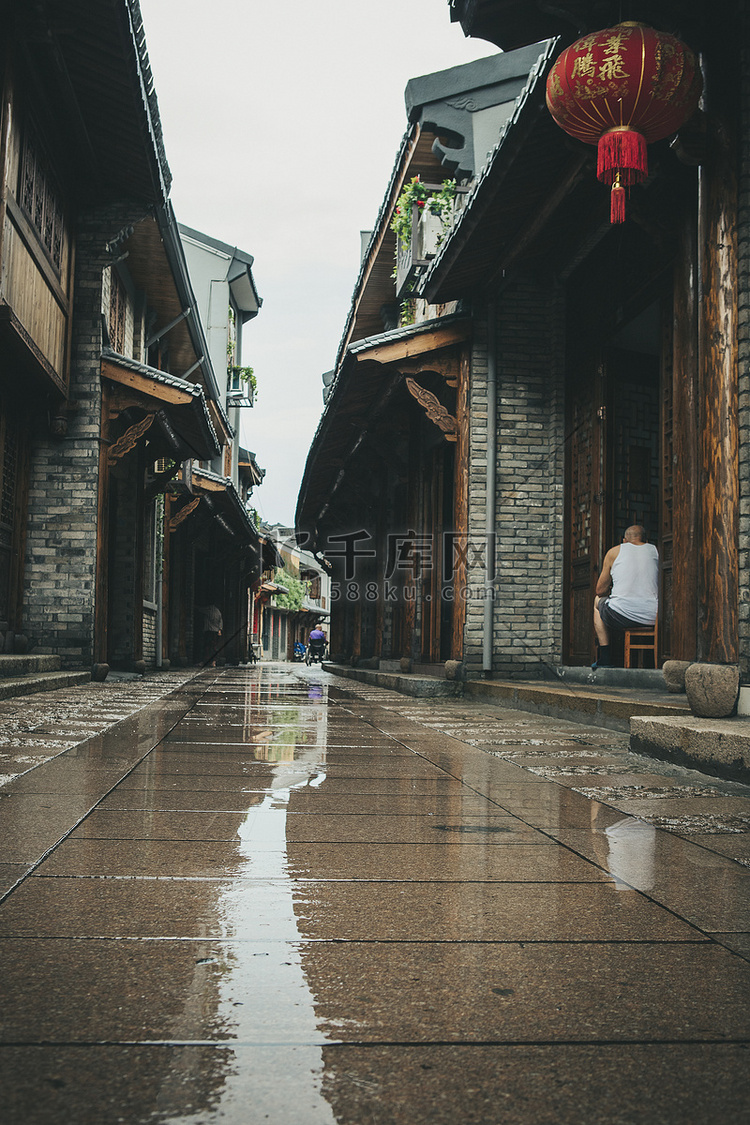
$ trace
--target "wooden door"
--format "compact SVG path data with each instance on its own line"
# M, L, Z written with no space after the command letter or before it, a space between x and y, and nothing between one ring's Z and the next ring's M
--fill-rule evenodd
M607 531L605 513L607 464L606 431L607 420L605 367L597 352L582 356L568 375L566 419L566 485L565 588L567 592L565 631L565 664L587 665L594 657L593 610L594 592L604 553L604 544Z

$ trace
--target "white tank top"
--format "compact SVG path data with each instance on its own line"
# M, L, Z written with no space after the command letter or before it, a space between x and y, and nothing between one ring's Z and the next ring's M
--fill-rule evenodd
M609 603L612 608L634 623L651 625L655 622L658 610L658 574L659 566L658 553L654 545L649 543L638 545L626 542L622 544L611 569L613 587Z

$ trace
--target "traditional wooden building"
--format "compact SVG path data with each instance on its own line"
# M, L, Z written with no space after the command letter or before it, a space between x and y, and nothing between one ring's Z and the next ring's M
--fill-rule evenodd
M472 318L469 308L461 299L430 306L415 296L414 287L443 229L414 203L414 236L397 259L392 220L405 190L417 182L437 192L446 181L458 183L457 198L450 200L451 215L485 163L493 141L511 113L539 51L535 46L411 81L406 94L409 123L375 228L365 252L335 370L325 389L326 407L309 456L299 500L298 531L334 564L330 652L360 661L407 659L430 664L463 656L466 615L465 580L468 522L469 417L465 405L471 356Z
M750 674L750 538L750 459L748 163L750 154L747 3L571 1L554 5L514 0L452 0L451 16L469 34L488 39L511 57L531 51L523 86L485 161L466 182L470 190L432 257L416 255L415 305L433 326L399 327L387 342L356 339L376 331L349 332L307 468L297 519L323 550L332 533L365 527L376 539L404 526L390 506L396 497L411 505L407 531L450 529L470 544L462 559L465 612L453 613L451 644L436 645L425 601L398 638L388 649L376 622L381 609L355 602L339 616L339 649L344 656L455 656L471 675L545 675L550 668L589 663L595 654L591 617L594 588L604 554L630 523L645 523L662 557L659 657L740 665L744 683ZM674 135L650 146L646 182L629 189L626 222L611 224L609 190L597 181L596 150L568 136L553 120L544 101L547 76L563 49L583 36L624 20L641 21L682 39L699 57L705 88L699 111ZM395 405L409 391L407 377L421 381L446 412L432 404L434 458L404 428ZM453 391L436 363L431 385L414 372L418 334L460 331L464 334L452 369ZM388 484L400 446L432 485L431 509L420 525L415 492ZM440 511L442 465L452 464L451 502ZM395 198L389 193L373 240L385 238ZM389 383L365 356L383 360L385 344L394 360ZM431 595L433 622L438 588L433 568ZM364 560L382 576L383 557ZM454 123L454 147L465 133ZM446 151L438 126L436 151Z
M0 515L0 624L8 651L21 634L36 653L56 653L67 666L112 665L129 669L195 659L194 605L205 598L199 572L229 574L242 630L242 593L259 561L258 540L233 481L211 472L235 437L226 410L226 370L213 368L169 195L170 181L138 0L62 0L54 5L5 0L0 6L3 36L0 171L0 457L2 508Z
M318 623L327 629L330 616L330 578L327 567L309 552L300 548L296 540L293 528L278 524L271 525L261 524L264 570L255 590L253 617L253 643L257 657L272 660L293 660L295 642L301 642L306 645L310 630ZM303 584L304 590L299 604L290 604L298 600L287 597L292 592L286 584L289 579Z

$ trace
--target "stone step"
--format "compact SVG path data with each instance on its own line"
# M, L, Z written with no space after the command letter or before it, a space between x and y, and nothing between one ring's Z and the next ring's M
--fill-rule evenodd
M661 673L647 673L644 680L626 674L611 679L623 686L607 686L600 680L594 683L525 681L482 680L450 681L440 677L373 670L326 663L323 668L337 675L417 697L454 697L462 695L494 706L515 708L538 714L629 733L632 716L691 716L685 697L658 689Z
M411 673L399 673L371 670L324 662L323 669L333 674L389 690L393 690L412 697L455 697L463 694L463 684L458 681L451 681L435 676L424 676Z
M701 718L689 714L681 716L634 716L631 721L631 749L636 752L720 776L746 782L750 781L750 719L739 716L727 719Z
M64 688L91 681L91 671L51 671L47 672L29 673L22 676L6 676L0 677L0 700Z
M30 654L26 655L14 654L0 654L0 678L11 677L18 677L33 673L57 672L61 667L61 658L56 655L46 655Z
M689 716L690 712L685 697L649 688L609 688L597 685L579 684L470 680L464 684L465 696L499 706L512 707L544 715L626 732L630 732L630 723L633 716Z
M668 690L662 670L633 668L629 669L611 667L594 670L587 666L581 667L548 665L544 683L565 684L571 683L595 687L635 689L639 691L657 691L663 693Z

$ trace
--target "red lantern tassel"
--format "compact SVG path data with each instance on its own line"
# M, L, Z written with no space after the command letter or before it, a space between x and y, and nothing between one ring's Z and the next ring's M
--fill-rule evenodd
M641 182L646 178L648 171L647 146L643 135L628 127L618 127L603 134L598 141L598 158L597 175L599 180L611 185L618 176L625 186Z
M611 191L611 224L621 224L625 222L626 215L625 200L625 190L618 179L613 185Z

